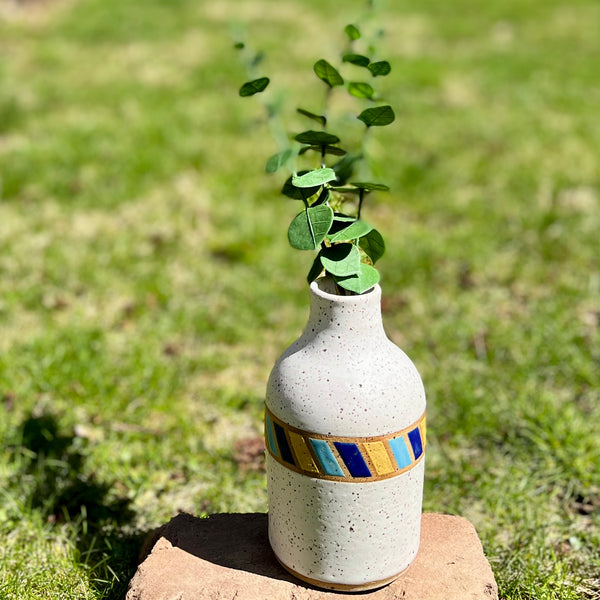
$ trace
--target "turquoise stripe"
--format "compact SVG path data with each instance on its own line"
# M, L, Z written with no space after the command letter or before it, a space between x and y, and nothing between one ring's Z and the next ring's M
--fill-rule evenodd
M325 440L321 440L309 438L312 446L321 464L321 466L327 475L344 477L344 473L340 467L328 444Z
M411 464L412 460L407 447L404 437L400 437L389 440L389 444L391 448L399 468L402 469Z
M276 456L278 456L278 452L276 444L274 439L272 423L270 416L267 414L265 415L266 423L266 429L269 447L272 453Z

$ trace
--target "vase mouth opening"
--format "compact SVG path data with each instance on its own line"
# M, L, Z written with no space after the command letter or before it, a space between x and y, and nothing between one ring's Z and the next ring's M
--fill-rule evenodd
M336 286L335 282L331 277L325 276L317 279L311 282L310 287L311 293L326 300L335 302L354 303L364 302L366 298L370 297L380 295L380 287L378 283L370 289L361 294L343 295L336 293Z

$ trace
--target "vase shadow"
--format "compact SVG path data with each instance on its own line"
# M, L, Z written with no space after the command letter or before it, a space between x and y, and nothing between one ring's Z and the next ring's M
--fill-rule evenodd
M243 571L308 587L290 574L279 564L268 542L267 513L227 513L213 514L206 518L199 518L189 514L181 513L175 517L167 524L155 531L145 544L141 558L145 557L159 538L165 538L174 546L198 558L220 566Z

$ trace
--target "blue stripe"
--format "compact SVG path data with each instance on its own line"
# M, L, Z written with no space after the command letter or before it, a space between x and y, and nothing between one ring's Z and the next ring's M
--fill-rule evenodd
M422 455L423 451L421 438L420 433L418 428L416 428L411 431L408 434L409 439L413 449L415 459L418 459Z
M350 473L354 477L372 477L371 473L360 451L355 443L334 442L335 446L347 467Z
M344 477L344 473L340 467L327 442L323 440L314 439L310 438L310 442L321 464L322 469L327 475Z
M389 444L391 448L399 468L402 469L410 465L412 461L405 441L403 437L400 437L389 440Z
M295 462L290 448L288 444L284 429L278 423L274 422L275 434L281 455L282 460L290 464L295 466Z
M279 455L275 441L273 433L272 425L272 421L269 415L267 413L265 416L265 425L269 447L271 451L275 456Z

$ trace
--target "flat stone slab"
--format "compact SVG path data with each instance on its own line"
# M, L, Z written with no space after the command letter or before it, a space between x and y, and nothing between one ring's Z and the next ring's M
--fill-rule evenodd
M178 515L149 538L143 552L145 558L130 582L126 600L340 600L345 599L362 600L498 600L497 585L477 534L470 522L460 517L431 513L423 514L420 550L413 564L394 582L375 591L355 593L332 592L310 587L291 576L277 562L269 546L267 532L267 515L262 513L236 514L224 513L202 519L186 514Z

